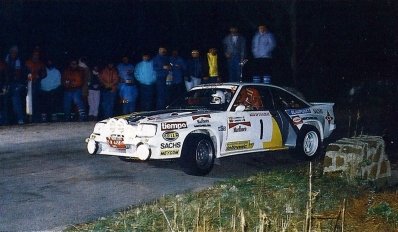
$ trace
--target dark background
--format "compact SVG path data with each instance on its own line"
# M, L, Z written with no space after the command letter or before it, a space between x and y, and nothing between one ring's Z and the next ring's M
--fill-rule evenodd
M143 50L155 54L159 45L164 45L171 49L177 47L186 58L192 48L198 48L204 51L211 46L221 47L222 38L227 34L229 25L237 25L247 41L249 51L251 40L259 22L265 22L276 37L278 46L274 54L274 70L273 81L278 84L296 86L308 95L324 98L337 97L342 85L351 85L361 81L388 80L394 81L397 77L398 13L398 4L394 1L228 1L68 1L24 1L20 0L0 1L0 35L1 57L5 55L11 45L18 45L23 59L28 58L33 48L37 45L61 67L70 56L87 56L91 64L110 59L117 61L122 54L128 54L133 57L133 62L138 61ZM291 58L296 53L296 72L292 71ZM296 38L292 32L292 25L296 25Z

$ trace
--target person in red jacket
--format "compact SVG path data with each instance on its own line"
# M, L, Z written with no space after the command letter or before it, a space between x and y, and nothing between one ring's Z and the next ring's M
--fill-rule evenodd
M77 106L79 114L79 121L85 121L86 119L85 107L83 102L82 93L82 89L84 78L84 74L85 76L84 70L78 67L78 63L76 59L75 59L70 62L69 66L64 70L61 81L64 88L64 106L65 120L70 122L71 118L71 107L73 102Z
M101 94L101 103L102 115L104 118L108 118L113 116L113 111L116 98L117 94L117 87L119 82L119 78L117 70L112 62L108 62L105 68L100 72Z

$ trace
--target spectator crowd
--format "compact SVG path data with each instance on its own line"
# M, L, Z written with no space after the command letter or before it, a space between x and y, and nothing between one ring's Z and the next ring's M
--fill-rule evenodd
M247 59L246 39L238 32L237 27L232 26L229 33L222 41L223 49L220 54L216 47L209 47L204 55L197 49L192 49L190 58L184 59L175 48L169 55L166 47L160 46L157 54L152 57L150 53L144 52L139 63L131 64L129 55L121 55L120 62L116 63L112 60L107 60L99 64L89 63L87 57L71 58L63 69L59 70L50 57L45 57L42 50L38 47L33 50L30 57L24 62L20 59L18 46L11 47L4 60L0 60L0 125L18 124L55 121L68 121L77 120L82 121L108 118L120 113L127 114L137 111L147 111L165 109L167 105L193 87L203 83L236 82L242 81L242 69ZM271 83L271 64L272 52L276 45L273 34L269 32L265 24L260 24L258 30L252 38L251 51L254 58L252 62L253 69L251 81Z

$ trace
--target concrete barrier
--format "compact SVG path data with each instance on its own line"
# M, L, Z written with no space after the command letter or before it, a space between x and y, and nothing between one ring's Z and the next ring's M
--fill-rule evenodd
M385 144L383 138L378 136L357 136L359 137L344 138L328 145L326 149L326 154L324 160L324 168L323 172L326 174L344 174L351 180L358 177L363 179L372 181L383 180L387 180L391 175L391 169L390 162L385 152Z

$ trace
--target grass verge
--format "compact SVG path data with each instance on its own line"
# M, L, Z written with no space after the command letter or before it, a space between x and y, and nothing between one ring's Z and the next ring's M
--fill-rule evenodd
M305 231L306 208L308 197L308 165L302 164L288 169L277 168L271 171L259 173L248 178L232 179L219 183L203 191L163 197L153 202L128 209L108 217L101 218L95 221L70 227L65 231L201 231ZM360 183L347 182L344 178L323 176L320 166L314 170L312 183L314 200L312 213L318 215L335 215L341 208L342 199L347 199L345 231L393 231L398 229L398 197L397 192L377 193ZM313 231L332 231L340 223L335 219L313 220Z

